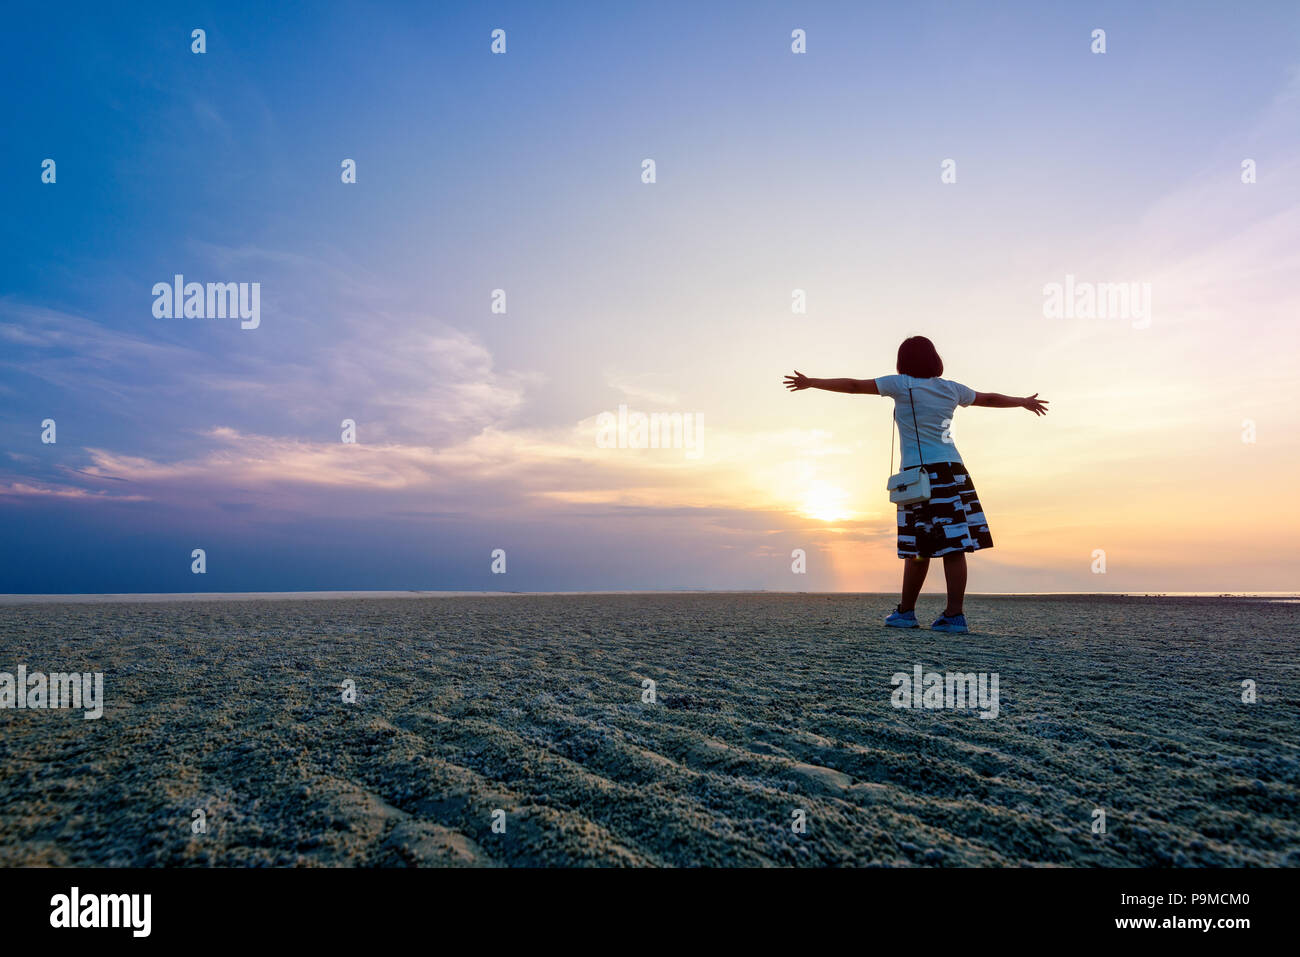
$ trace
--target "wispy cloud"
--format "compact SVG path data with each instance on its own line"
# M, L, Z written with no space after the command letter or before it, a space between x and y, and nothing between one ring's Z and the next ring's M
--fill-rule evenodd
M103 490L93 490L74 486L41 484L37 485L20 482L10 482L6 484L0 484L0 497L23 498L55 498L89 500L109 500L117 502L143 502L149 500L148 496L131 494L121 495Z

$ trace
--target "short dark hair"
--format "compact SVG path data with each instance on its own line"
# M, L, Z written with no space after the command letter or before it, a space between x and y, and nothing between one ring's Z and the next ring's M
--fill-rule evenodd
M913 336L904 340L900 345L897 356L896 369L898 373L917 378L941 377L944 370L943 362L931 340L923 336Z

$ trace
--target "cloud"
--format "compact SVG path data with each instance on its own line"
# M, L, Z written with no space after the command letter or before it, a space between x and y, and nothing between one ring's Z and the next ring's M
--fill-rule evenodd
M701 460L686 459L681 449L604 449L596 445L594 418L568 427L523 430L487 427L457 443L443 447L411 443L319 441L251 433L226 425L203 431L200 451L170 460L101 447L87 448L89 463L80 468L60 466L65 475L84 483L90 495L104 495L105 483L128 487L138 497L190 508L240 502L302 514L427 514L512 515L531 518L563 514L573 509L638 510L638 514L669 514L678 509L761 514L759 524L771 528L809 524L799 517L806 488L828 485L824 462L845 450L826 432L797 430L739 435L717 430ZM850 495L831 472L829 482L838 498Z
M84 317L3 298L0 302L0 341L6 344L7 361L0 362L0 368L40 379L59 389L75 393L92 391L120 399L138 389L139 375L132 375L133 370L183 368L193 364L201 356L198 351L162 341L124 333Z
M678 394L661 383L671 378L670 376L645 373L634 375L622 372L606 372L605 377L606 384L628 398L646 402L659 406L676 406L680 400Z
M440 445L456 443L511 416L524 403L526 391L544 380L538 375L495 371L491 353L472 337L443 323L404 314L383 313L343 318L313 337L295 337L293 354L255 348L251 340L220 353L117 329L77 315L5 300L0 302L0 342L11 346L0 368L42 380L60 393L111 409L125 420L167 427L167 418L250 423L278 419L292 426L317 429L324 418L332 431L343 418L352 418L371 440ZM184 334L185 324L202 320L174 320L164 329L151 317L147 328L159 336ZM195 336L195 341L211 347L209 338Z
M150 500L146 495L118 495L102 490L91 490L79 487L67 486L34 485L21 482L11 482L0 486L0 497L25 498L49 498L110 500L120 502L141 502Z

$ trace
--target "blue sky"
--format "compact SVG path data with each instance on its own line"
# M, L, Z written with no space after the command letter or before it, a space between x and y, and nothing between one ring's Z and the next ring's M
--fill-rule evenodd
M1232 10L1220 4L602 4L142 5L14 10L2 41L6 97L0 244L0 593L388 588L572 589L690 587L893 589L898 572L883 482L888 435L886 402L781 391L789 366L818 376L889 374L898 340L922 331L939 343L952 377L985 391L1053 393L1053 417L967 409L958 440L984 497L999 547L972 563L973 590L1281 589L1296 581L1296 517L1241 516L1231 476L1293 468L1298 450L1294 400L1300 8L1285 2ZM1044 319L1041 286L1068 273L1099 281L1151 281L1159 311L1152 325ZM619 405L700 414L708 426L705 456L595 448L592 419ZM153 317L151 287L179 273L196 282L261 282L261 324ZM1105 580L1089 571L1094 548L1112 556ZM812 555L806 576L790 574L792 548ZM342 419L358 422L358 446L339 443ZM790 315L793 288L807 290L808 315ZM507 575L490 574L492 548L508 552ZM194 547L208 551L207 575L189 572ZM1239 181L1244 157L1258 161L1258 183ZM790 53L793 28L807 30L808 53ZM508 31L505 56L488 50L496 27ZM957 160L957 183L939 183L944 158ZM1092 29L1106 29L1107 53L1090 53ZM340 183L342 159L357 161L357 183ZM40 443L43 419L57 421L57 444ZM190 52L193 28L206 29L207 53ZM495 288L507 290L506 315L488 309ZM57 161L57 183L40 182L44 158ZM645 157L658 164L653 186L639 180ZM1243 420L1258 423L1258 441L1241 441Z

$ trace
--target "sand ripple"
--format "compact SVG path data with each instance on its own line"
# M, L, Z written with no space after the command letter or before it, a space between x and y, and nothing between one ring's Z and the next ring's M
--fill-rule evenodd
M982 635L883 632L875 624L890 600L868 596L661 595L555 596L12 605L0 633L0 669L103 670L108 704L99 722L68 713L0 711L0 863L99 865L1107 865L1300 865L1300 606L1203 599L978 599L969 608ZM899 710L890 705L890 675L919 663L927 669L1000 673L1001 715L990 721L969 712ZM1241 704L1240 681L1258 682L1260 703ZM1092 834L1093 808L1106 810L1108 834ZM344 705L338 686L355 680L359 701ZM656 704L641 701L646 678L656 681ZM206 814L207 833L190 829L195 808ZM790 828L796 810L806 812L806 834ZM499 808L506 833L491 827Z

